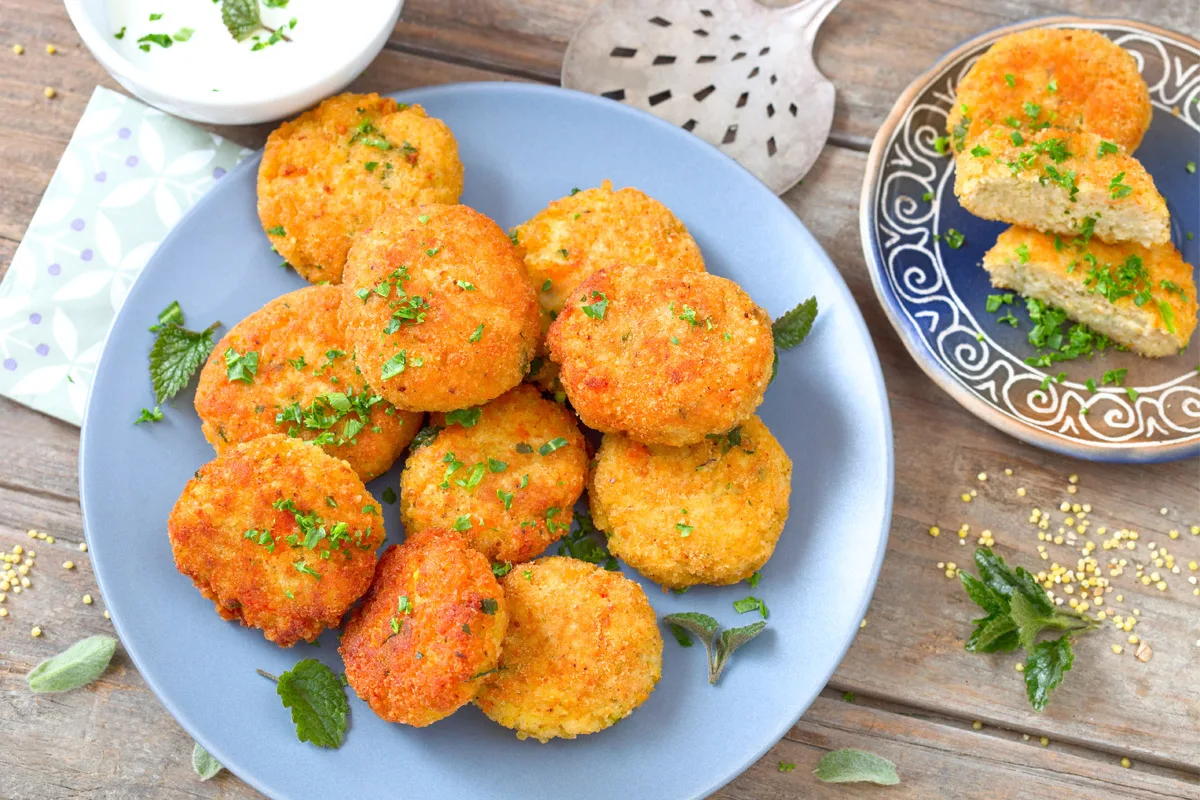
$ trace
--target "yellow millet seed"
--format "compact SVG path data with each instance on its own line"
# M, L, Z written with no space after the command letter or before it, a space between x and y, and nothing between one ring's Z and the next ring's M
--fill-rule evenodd
M985 482L989 479L986 472L981 472L977 475L977 479L981 482Z
M82 602L86 605L91 605L93 602L93 597L89 594L85 594L82 598Z
M1049 738L1044 736L1039 739L1041 746L1046 747L1050 744Z
M1023 497L1026 496L1026 489L1023 487L1019 487L1016 492L1019 497Z
M47 99L51 99L55 97L57 93L53 87L47 86L44 90L44 95Z
M72 570L75 566L73 561L68 560L63 563L63 568L67 570Z
M930 527L928 531L929 535L933 537L938 537L940 534L940 528L936 525Z
M88 546L86 542L80 542L79 546L79 550L83 552L87 552L88 550Z
M31 636L35 638L42 636L42 631L40 627L34 626L31 630Z
M977 720L972 722L972 728L977 731L982 729L983 725L984 724L980 721Z
M13 44L12 49L13 53L19 56L24 53L24 47L19 44Z
M57 48L52 44L46 44L46 53L49 55L53 55L57 52Z
M1122 757L1120 761L1121 766L1126 769L1130 768L1132 764L1130 759L1127 757Z

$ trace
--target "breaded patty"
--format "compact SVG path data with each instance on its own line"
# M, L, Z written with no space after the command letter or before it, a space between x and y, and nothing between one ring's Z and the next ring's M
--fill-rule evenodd
M1133 152L1151 123L1152 111L1148 89L1133 56L1099 32L1074 29L1035 29L1003 36L976 62L958 84L955 103L947 119L947 130L957 151L969 150L975 137L992 126L1004 126L1007 120L1019 121L1024 134L1042 125L1094 133Z
M605 180L600 187L574 191L571 195L552 202L548 207L514 230L513 234L524 254L524 263L531 279L540 292L539 300L545 310L558 313L580 282L598 269L621 263L651 267L666 266L688 271L705 271L704 263L698 247L686 228L666 206L631 186L613 192L611 181Z
M756 415L727 433L681 448L639 444L625 436L606 434L596 459L588 493L595 526L607 533L610 552L664 587L678 589L697 584L728 585L747 578L770 559L788 516L792 464L786 453Z
M177 570L190 578L223 618L261 629L267 639L286 647L302 639L312 641L327 627L336 627L349 607L367 591L376 565L375 551L386 537L379 507L353 470L344 462L303 441L276 434L235 445L197 471L185 487L167 522Z
M625 718L648 698L661 676L662 640L654 611L640 586L619 574L573 558L549 557L514 568L501 581L509 606L510 621L497 672L474 701L496 723L515 730L519 739L532 738L545 742L554 737L568 738L598 732Z
M537 348L540 335L540 316L536 297L520 259L506 234L489 218L465 206L430 205L415 209L393 209L357 240L348 257L339 318L370 386L398 408L414 411L450 411L487 402L520 383Z
M420 106L397 105L391 98L346 93L323 101L319 106L282 125L269 135L258 172L258 212L263 227L276 250L305 278L313 283L340 283L348 249L357 233L372 224L388 207L457 202L463 187L463 170L454 137L443 121L428 117Z
M603 432L622 432L639 441L679 446L700 441L708 434L723 433L749 417L761 402L770 378L774 352L770 317L739 286L730 280L705 273L622 265L600 270L580 284L549 331L547 341L552 359L561 366L561 380L571 403L585 424Z
M430 423L442 429L431 443L413 450L407 461L400 482L400 515L407 532L435 528L453 528L463 531L471 546L493 561L515 563L533 558L570 529L574 505L582 493L586 479L588 456L584 438L569 410L542 397L534 386L521 385L478 409L478 420L471 418L448 425L444 415L435 414Z
M1075 235L1091 229L1099 240L1112 243L1132 241L1149 246L1168 242L1170 233L1169 213L1165 202L1142 164L1119 147L1094 134L1046 130L1026 135L1005 127L995 127L979 135L972 148L956 157L955 192L965 209L978 216L1062 235Z
M1187 344L1197 324L1197 300L1192 266L1184 262L1179 252L1170 243L1149 248L1134 244L1109 245L1096 241L1066 240L1027 229L1011 227L1000 235L995 246L984 256L983 266L990 273L995 286L1011 289L1062 309L1072 318L1145 356L1171 356Z
M469 548L460 534L447 530L431 530L408 537L403 545L390 547L382 556L366 599L350 616L339 646L350 687L384 720L422 727L450 715L473 698L496 666L509 620L508 605L485 557Z
M371 390L356 365L337 315L343 292L336 286L313 286L281 296L238 323L218 342L200 376L195 402L205 436L219 454L234 444L278 432L316 442L329 454L346 460L365 482L388 470L422 425L423 414L397 410Z

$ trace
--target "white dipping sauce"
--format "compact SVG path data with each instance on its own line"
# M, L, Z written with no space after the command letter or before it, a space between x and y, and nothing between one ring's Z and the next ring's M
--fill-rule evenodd
M273 34L264 28L242 42L236 41L222 22L222 3L211 0L107 0L110 43L130 62L184 93L216 92L232 98L255 98L279 93L280 89L304 86L327 76L337 64L344 63L363 50L389 20L395 4L362 0L286 0L286 7L274 8L258 3L263 24L289 38L267 45ZM148 35L172 37L170 46L138 41ZM266 45L255 51L256 42ZM114 38L124 27L124 36ZM162 15L152 22L151 15Z

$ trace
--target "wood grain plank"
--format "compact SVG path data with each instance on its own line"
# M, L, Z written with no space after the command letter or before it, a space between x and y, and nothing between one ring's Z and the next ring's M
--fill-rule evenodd
M838 92L834 123L835 141L865 149L900 92L943 53L962 41L997 26L1034 16L1076 14L1130 18L1173 28L1193 37L1200 36L1200 8L1191 0L1162 0L1140 3L1117 0L1068 0L1054 3L1001 0L983 3L970 0L846 0L828 16L817 39L816 60L819 67L834 83ZM557 84L562 57L570 37L598 0L409 0L388 46Z

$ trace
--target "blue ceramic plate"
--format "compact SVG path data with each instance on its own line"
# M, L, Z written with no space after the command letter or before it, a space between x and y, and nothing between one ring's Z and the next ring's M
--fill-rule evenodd
M1200 160L1200 41L1135 22L1058 17L1028 21L989 32L958 46L908 88L875 138L868 162L860 209L861 235L875 289L891 321L920 367L958 402L991 425L1032 444L1077 457L1101 461L1142 462L1177 459L1200 454L1200 375L1195 348L1165 359L1145 359L1131 353L1109 352L1092 360L1077 360L1042 369L1024 363L1036 350L1027 342L1028 317L1021 302L1010 308L1021 324L1016 330L986 311L987 296L996 293L979 262L1007 225L975 218L960 206L954 194L954 160L936 153L934 139L945 134L945 121L959 79L991 44L1003 35L1035 27L1088 27L1108 36L1133 54L1149 86L1154 110L1153 122L1136 154L1149 171L1171 212L1173 242L1190 264L1200 265L1200 233L1200 175L1186 172L1186 163ZM1105 370L1128 369L1125 388L1100 385ZM933 236L954 229L966 235L957 251ZM1045 377L1066 371L1066 381L1042 387ZM1098 385L1096 393L1087 389L1088 378Z
M174 566L164 522L191 473L213 457L187 394L170 403L162 424L132 426L140 408L153 405L147 367L151 325L160 309L178 298L191 325L233 324L269 300L305 284L272 253L255 214L255 157L225 177L168 236L133 287L112 328L99 364L82 433L81 490L85 526L100 587L124 646L161 701L191 735L232 771L272 797L413 797L692 798L708 794L750 766L789 729L827 681L860 626L881 562L890 516L892 469L890 421L878 362L859 312L829 258L789 209L733 161L680 129L609 100L547 87L478 83L398 94L448 122L458 140L467 180L462 200L508 227L525 220L576 186L635 185L669 205L694 233L712 271L735 279L775 317L814 293L822 308L813 333L801 347L786 354L760 413L795 461L789 523L756 591L771 608L769 631L738 653L718 687L707 684L702 647L682 648L667 634L662 682L643 708L607 731L571 741L523 742L470 706L424 730L386 724L354 697L346 744L335 752L300 743L272 684L255 673L257 667L278 675L304 657L317 657L340 672L336 630L325 633L318 647L277 648L255 631L222 620ZM658 613L703 610L729 626L751 622L731 608L748 588L696 589L679 597L644 584ZM403 540L395 506L384 504L389 543ZM398 482L399 466L369 485L376 497Z

